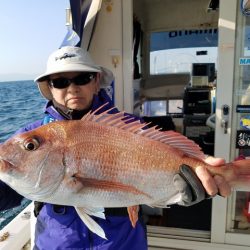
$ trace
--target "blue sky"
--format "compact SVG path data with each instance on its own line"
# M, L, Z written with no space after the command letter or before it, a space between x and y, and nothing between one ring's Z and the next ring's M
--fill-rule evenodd
M32 79L43 72L45 70L47 59L50 53L57 49L61 44L67 31L65 24L66 22L66 8L70 7L69 0L12 0L10 1L6 0L4 1L0 1L0 8L1 12L0 19L0 54L0 81Z

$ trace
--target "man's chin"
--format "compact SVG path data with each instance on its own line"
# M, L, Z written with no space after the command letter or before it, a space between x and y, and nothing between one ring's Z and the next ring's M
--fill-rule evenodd
M69 100L67 103L67 108L75 110L83 110L89 108L87 107L88 105L84 103L83 104L83 100L77 99L72 99L74 100Z

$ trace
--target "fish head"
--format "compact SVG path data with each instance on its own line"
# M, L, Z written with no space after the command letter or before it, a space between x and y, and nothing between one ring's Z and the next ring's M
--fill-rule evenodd
M0 179L26 198L38 200L43 200L44 196L49 196L55 191L55 187L63 177L64 174L62 132L61 127L45 125L37 129L14 136L1 145L0 143Z

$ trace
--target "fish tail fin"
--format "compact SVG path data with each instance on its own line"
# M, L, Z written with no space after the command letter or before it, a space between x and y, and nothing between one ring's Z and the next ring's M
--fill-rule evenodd
M243 188L245 189L243 190L249 190L250 192L250 159L245 159L241 160L237 160L226 164L226 168L230 168L233 170L228 172L226 176L226 181L228 177L228 180L232 187Z
M103 208L100 210L98 212L96 208L90 209L92 208L81 208L75 207L76 210L78 214L81 219L90 230L94 233L103 238L107 240L104 230L89 216L91 215L104 219L105 219L104 210Z

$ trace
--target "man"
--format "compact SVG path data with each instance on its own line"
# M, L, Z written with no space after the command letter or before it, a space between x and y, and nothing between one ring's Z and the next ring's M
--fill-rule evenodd
M104 109L109 109L112 105L111 101L105 91L102 87L109 85L113 80L113 74L108 70L95 64L88 53L84 50L80 48L67 46L60 49L51 54L48 60L47 69L45 73L36 78L40 92L48 101L45 112L45 116L43 120L32 123L21 129L17 133L28 131L50 122L57 120L73 120L80 119L90 110L95 110L105 103L109 103ZM35 212L37 216L37 220L35 238L35 249L48 249L52 250L57 249L113 249L126 250L147 249L147 243L145 226L140 217L137 222L137 207L127 208L111 208L105 209L106 220L95 218L97 222L104 230L108 240L103 239L91 232L81 220L73 207L55 205L44 203L36 203L36 207ZM219 193L223 196L230 195L230 188L222 177L218 176L213 177L202 167L198 168L195 175L188 166L182 166L180 173L176 175L173 181L176 188L182 195L181 205L192 205L204 199L206 193L212 196ZM22 197L2 182L0 184L0 209L3 210L18 205ZM207 160L210 164L217 165L223 163L223 159L208 158ZM196 176L197 175L201 181L201 184Z

